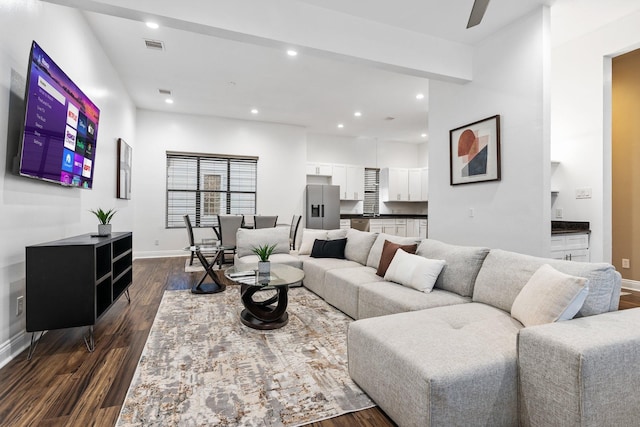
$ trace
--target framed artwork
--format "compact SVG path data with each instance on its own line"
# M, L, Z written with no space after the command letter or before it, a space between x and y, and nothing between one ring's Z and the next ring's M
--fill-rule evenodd
M500 157L500 116L496 115L455 129L450 131L450 184L452 185L501 180Z
M117 198L122 199L131 199L131 178L132 156L132 149L123 139L119 138L117 145L118 154L117 158L118 162L117 167L118 170L117 175Z

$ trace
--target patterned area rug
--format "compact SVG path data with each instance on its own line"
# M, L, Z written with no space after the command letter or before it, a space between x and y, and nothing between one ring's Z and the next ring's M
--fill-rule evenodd
M211 295L194 295L187 291L169 291L165 292L116 426L267 426L300 425L371 407L373 403L348 376L347 366L346 333L350 319L304 288L292 288L289 293L289 323L283 328L270 331L259 331L243 326L238 317L242 308L238 286L229 286L225 292Z

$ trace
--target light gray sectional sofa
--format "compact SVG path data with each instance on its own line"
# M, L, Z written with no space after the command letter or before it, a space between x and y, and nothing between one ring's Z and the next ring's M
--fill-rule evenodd
M561 261L536 257L495 249L451 245L430 239L420 240L416 255L446 262L431 292L426 293L385 280L376 273L385 239L400 244L410 244L415 239L350 230L346 234L345 259L314 258L304 253L297 255L305 274L303 285L357 321L349 326L348 337L349 373L359 386L400 426L575 426L624 425L637 422L640 412L636 388L640 374L632 373L635 384L629 384L620 365L637 367L640 360L640 309L613 313L618 307L621 277L610 264ZM526 327L511 315L513 303L534 273L546 263L559 272L588 279L588 293L575 319L538 326ZM340 238L340 231L327 232L327 237Z

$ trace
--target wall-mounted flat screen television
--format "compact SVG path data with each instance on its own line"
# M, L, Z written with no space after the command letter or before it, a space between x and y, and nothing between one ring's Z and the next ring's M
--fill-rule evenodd
M19 171L20 175L58 183L68 186L92 189L99 118L99 109L70 79L42 49L34 40L31 49L25 98L25 110L24 129L21 143Z

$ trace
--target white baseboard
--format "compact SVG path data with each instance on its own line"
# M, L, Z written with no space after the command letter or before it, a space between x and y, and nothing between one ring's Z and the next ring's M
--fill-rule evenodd
M166 251L142 251L134 252L133 257L134 259L151 258L174 257L184 257L189 256L189 252L181 250L168 250Z
M1 368L11 361L14 358L23 351L29 347L31 335L23 331L22 331L4 343L0 347L0 368Z
M636 281L627 279L622 279L622 280L621 284L623 288L626 288L634 290L640 290L640 281Z

